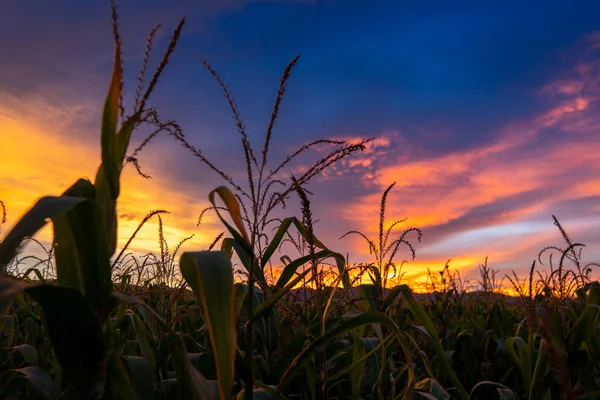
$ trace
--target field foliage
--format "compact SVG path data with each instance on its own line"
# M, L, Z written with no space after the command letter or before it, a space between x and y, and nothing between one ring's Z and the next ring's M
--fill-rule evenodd
M357 235L366 240L373 258L371 263L349 264L346 257L319 240L311 209L309 181L343 158L365 149L371 139L356 142L322 139L304 145L277 164L270 163L270 143L289 78L299 59L294 57L283 72L262 147L252 147L242 119L227 85L208 62L202 62L221 88L232 111L246 167L246 180L239 182L190 142L177 122L165 119L148 102L178 43L185 21L178 23L160 61L150 75L150 55L158 27L150 32L132 106L123 103L123 66L116 8L112 3L113 32L115 40L114 65L101 119L101 157L94 181L79 179L60 196L42 196L0 241L0 399L304 399L600 399L600 284L590 277L595 264L581 264L582 245L573 241L557 219L553 217L565 246L543 248L526 278L513 274L503 278L485 262L480 266L480 278L473 287L448 265L440 271L430 271L425 295L402 283L402 254L415 257L423 233L416 227L398 229L405 220L386 222L386 204L394 183L383 192L379 209L379 233L374 239L354 230L341 237ZM164 210L153 210L140 222L140 228L152 218L159 220L158 252L141 257L127 251L135 233L123 248L117 249L117 210L123 168L130 163L145 177L137 155L159 134L169 135L211 172L219 175L225 184L209 192L210 207L200 212L199 225L205 213L215 213L224 229L208 249L180 253L181 242L171 248L163 235ZM286 172L299 155L323 147L331 148L299 177ZM281 219L273 217L293 196L302 204L295 217ZM24 255L21 246L34 240L48 255L41 258ZM53 227L51 247L32 238L48 222ZM134 132L150 131L135 150L129 145ZM515 296L502 295L502 283L512 288ZM9 205L0 202L3 223Z

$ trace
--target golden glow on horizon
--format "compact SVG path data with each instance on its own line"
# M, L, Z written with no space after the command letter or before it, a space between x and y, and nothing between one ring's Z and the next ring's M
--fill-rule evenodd
M598 99L591 94L583 96L584 83L592 80L596 87L600 78L591 75L591 66L578 65L574 70L579 79L561 79L546 85L539 93L554 99L553 104L538 115L508 124L496 134L496 140L488 144L439 156L377 165L378 157L385 157L394 140L402 140L397 131L368 143L366 151L343 161L328 173L341 176L346 168L365 172L362 183L365 188L377 186L382 190L355 199L352 204L338 207L339 215L353 222L353 227L373 239L377 236L379 207L382 191L392 182L398 182L388 197L387 222L410 217L398 230L411 226L433 230L463 217L455 233L447 233L417 247L418 259L404 266L404 280L423 285L427 278L427 266L434 273L441 270L452 253L453 238L481 228L467 217L479 207L493 207L505 201L512 206L504 210L493 210L490 226L498 227L528 220L540 213L552 213L547 209L548 203L600 195L597 177L600 170L600 159L592 149L600 147L600 136L594 134L599 124L593 118ZM74 111L61 110L39 100L17 106L15 101L0 91L0 198L7 206L8 222L1 232L6 232L41 195L59 194L79 177L93 178L100 161L99 139L92 134L93 141L88 143L70 128L74 115L83 110L98 111L84 104ZM207 200L195 198L186 187L175 191L162 169L144 164L153 179L145 180L131 167L127 167L122 177L123 189L119 204L119 242L122 246L147 213L155 209L167 209L172 213L164 218L165 239L173 246L185 237L195 234L195 238L185 245L185 249L204 249L220 231L196 225L198 212L207 206ZM549 231L523 234L516 232L513 238L502 238L505 244L479 238L466 240L450 266L462 274L471 272L488 256L495 263L537 256L531 249L548 244L548 240L556 237L549 220ZM155 218L141 230L130 249L139 253L158 252L157 223ZM530 146L535 138L543 140L548 127L555 127L570 135L568 140L553 144L550 135L547 147L540 151ZM362 239L354 237L343 243L353 249L352 258L361 261L370 259L368 247ZM519 202L517 197L537 190L541 193L535 201ZM51 232L47 226L37 237L49 241ZM547 195L542 191L557 184L560 189ZM396 259L410 258L404 248ZM362 283L368 283L368 275L364 275ZM306 166L298 166L297 171L306 170ZM280 269L274 268L274 279ZM526 261L520 268L528 268Z
M0 149L0 199L5 203L7 210L7 223L1 232L6 233L24 212L31 207L38 198L44 195L58 195L79 178L84 177L93 180L100 161L99 144L87 144L75 139L65 144L65 135L59 136L54 132L46 130L44 124L27 122L22 119L4 115L1 120L0 127L1 144ZM119 221L119 245L123 246L147 213L155 209L165 209L170 211L170 215L163 215L164 233L167 242L173 246L186 236L195 235L184 247L192 249L205 249L219 232L210 229L196 227L197 214L207 205L208 201L198 201L181 192L170 192L167 197L164 192L165 182L163 177L151 171L153 179L147 180L138 175L133 167L127 165L122 178L122 193L119 199L118 212L121 217ZM155 252L159 251L158 236L158 221L155 217L142 228L128 250L140 253ZM35 237L48 243L51 238L51 227L46 225Z

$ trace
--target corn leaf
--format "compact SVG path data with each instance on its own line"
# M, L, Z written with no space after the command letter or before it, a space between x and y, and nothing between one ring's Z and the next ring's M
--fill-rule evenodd
M54 235L57 281L61 285L76 288L89 300L99 314L107 315L112 302L110 295L112 290L111 271L106 234L99 209L94 201L89 200L80 203L66 212L54 218Z
M576 353L579 349L584 341L589 342L590 336L595 334L595 330L598 318L600 314L600 305L596 304L592 304L587 306L569 332L567 338L567 342L570 346L569 352Z
M264 315L274 307L277 301L298 284L310 271L312 270L308 269L299 275L293 280L284 287L279 289L274 293L273 292L266 301L262 302L259 306L255 308L254 312L253 317L248 323L252 322L257 318Z
M119 103L121 95L121 84L123 76L120 53L119 49L115 49L113 70L110 84L104 106L102 118L101 137L102 168L104 172L103 176L107 183L110 190L111 198L116 199L119 194L119 178L120 166L117 157L116 137L119 112Z
M41 228L47 223L49 218L53 218L65 212L81 202L86 201L83 198L47 196L40 199L21 217L17 223L0 244L0 272L6 270L6 266L14 257L19 246L25 237L31 237Z
M232 234L237 241L246 245L247 249L251 252L250 241L243 222L239 203L231 191L226 186L221 186L210 192L209 199L216 211L218 216ZM224 203L237 229L235 229L222 217L215 202L215 193L219 196Z
M314 355L317 350L335 336L353 331L355 329L368 324L380 324L389 327L391 331L395 333L400 340L401 335L395 323L390 318L383 314L378 312L361 313L338 324L316 339L301 351L293 360L282 376L273 399L278 399L282 391L291 381L294 377L303 367L305 362Z
M468 399L468 395L465 390L453 369L451 367L448 361L443 348L439 340L439 334L433 323L425 311L415 298L410 288L406 285L400 285L400 292L402 293L402 297L406 300L412 313L418 322L422 325L424 330L427 332L437 356L439 360L442 364L446 373L454 385L461 399L465 400Z
M126 400L136 400L146 398L135 392L137 389L133 384L121 360L121 358L115 350L109 354L107 370L110 378L107 382L106 392L104 397L105 399ZM135 371L131 370L131 373L135 379Z
M26 289L26 293L32 297L41 305L45 316L44 320L53 349L64 373L81 399L86 398L92 399L100 397L104 391L105 381L103 370L106 368L107 354L99 321L89 301L76 289L67 287L41 285Z
M123 356L124 360L131 379L137 398L152 400L157 398L154 383L154 369L149 360L143 357L129 356Z
M202 251L198 252L187 252L182 255L180 263L181 273L202 305L205 319L208 326L210 339L214 353L220 394L222 399L230 399L234 376L234 364L237 341L237 333L235 317L235 297L232 265L226 254L220 251Z
M34 394L42 399L52 400L56 397L55 392L53 379L45 370L39 367L31 366L12 370L23 376L28 382L30 384Z
M214 382L208 380L198 371L194 368L186 355L185 347L183 341L179 335L172 333L168 333L163 336L161 342L161 346L169 351L172 359L174 370L178 385L179 392L183 393L184 388L188 389L194 400L215 400L219 398L219 391Z

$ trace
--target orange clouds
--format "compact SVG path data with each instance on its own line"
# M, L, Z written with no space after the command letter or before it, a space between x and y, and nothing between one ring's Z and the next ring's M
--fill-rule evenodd
M81 134L73 129L70 114L64 110L47 104L29 104L19 107L3 93L0 126L0 198L7 205L8 219L5 233L27 209L42 195L58 195L81 176L93 180L100 161L99 139L93 134L85 134L93 139L92 144L82 140ZM185 237L195 233L195 238L184 246L191 249L205 249L219 232L206 227L196 228L197 215L209 203L204 199L192 198L193 194L180 191L171 191L171 186L158 169L149 164L147 170L155 179L145 180L130 165L125 168L122 179L122 192L119 202L119 244L122 246L148 212L155 209L165 209L171 212L164 220L165 237L169 243L175 244ZM152 219L138 234L129 249L141 253L158 250L157 221ZM51 229L47 226L37 235L42 241L50 241ZM37 106L42 112L38 117L32 109ZM7 108L7 103L16 108Z
M415 226L424 229L424 245L417 245L417 261L406 264L412 280L424 280L427 265L442 265L446 258L456 253L462 258L452 266L475 275L476 267L489 253L491 264L522 270L528 268L526 260L533 260L541 248L551 243L560 243L560 237L552 226L551 213L586 198L585 208L570 207L568 215L571 232L583 232L585 216L577 213L600 211L600 158L595 150L600 147L600 109L600 65L581 61L564 77L545 85L538 93L550 100L547 109L526 119L510 122L495 134L493 140L480 146L402 162L379 163L379 169L365 169L364 185L376 183L379 188L377 192L362 196L356 201L345 206L343 216L354 223L354 228L370 236L376 235L381 192L393 182L398 182L388 197L387 221L409 217L402 227ZM367 259L368 247L356 240L363 258ZM394 159L394 154L379 154L382 159Z

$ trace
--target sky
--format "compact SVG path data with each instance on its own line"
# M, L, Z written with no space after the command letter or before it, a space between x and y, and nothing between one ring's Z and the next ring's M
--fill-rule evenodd
M439 271L447 261L466 277L477 277L477 266L488 257L488 265L504 274L514 270L525 274L543 246L564 245L551 217L555 214L575 241L586 244L584 261L599 261L600 194L600 5L592 1L506 1L499 5L484 1L428 2L334 0L214 1L128 0L119 3L120 28L124 43L125 95L133 93L147 35L154 25L162 23L151 58L156 63L180 17L187 17L181 40L152 98L150 104L181 125L188 139L216 164L241 182L245 173L239 135L219 87L198 60L205 59L227 80L246 124L250 143L261 149L281 73L288 62L299 53L273 135L270 160L274 165L304 143L321 138L351 140L375 137L366 150L346 158L306 186L311 191L316 235L332 249L350 255L351 263L371 260L366 243L358 236L339 239L348 230L358 230L373 238L377 237L379 204L384 189L396 182L388 198L388 221L407 218L398 231L413 226L423 230L422 243L415 242L417 257L413 262L406 248L398 257L410 261L403 267L408 279L421 280L428 268ZM53 2L0 0L0 199L6 204L7 220L0 234L4 234L41 195L58 195L80 176L93 179L100 160L99 133L101 108L110 78L113 49L108 2L59 0ZM153 141L139 157L142 169L153 178L146 181L130 166L125 170L119 208L120 244L124 243L148 211L165 208L165 235L171 244L194 233L184 250L204 249L223 229L214 215L208 215L198 227L198 213L208 205L208 192L225 182L166 134ZM144 227L131 247L136 252L158 251L156 220ZM324 150L300 158L285 173L299 173ZM278 216L301 216L298 203L292 201ZM131 144L138 145L145 135L138 131ZM38 237L47 241L51 231L46 227Z

